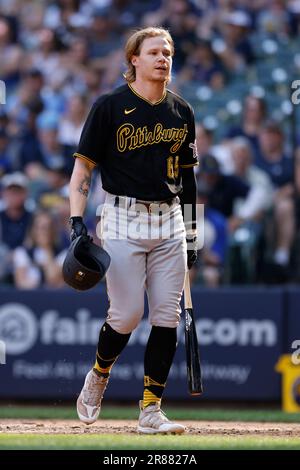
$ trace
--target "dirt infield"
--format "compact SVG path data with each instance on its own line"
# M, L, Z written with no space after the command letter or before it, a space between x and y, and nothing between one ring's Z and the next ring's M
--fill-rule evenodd
M3 419L0 423L0 433L13 434L68 434L72 435L79 434L105 434L109 433L116 434L136 434L137 421L131 420L99 420L95 425L87 426L74 420L31 420L25 419L21 420L11 419ZM300 437L300 424L290 423L232 422L214 421L179 421L188 427L188 434L195 435L241 435L293 437Z

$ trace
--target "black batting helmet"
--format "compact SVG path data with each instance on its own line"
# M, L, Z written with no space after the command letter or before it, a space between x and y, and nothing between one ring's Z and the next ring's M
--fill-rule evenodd
M77 290L83 291L94 287L104 276L110 264L110 255L102 248L93 243L90 237L82 235L76 238L71 244L69 248L62 267L64 281L70 286Z

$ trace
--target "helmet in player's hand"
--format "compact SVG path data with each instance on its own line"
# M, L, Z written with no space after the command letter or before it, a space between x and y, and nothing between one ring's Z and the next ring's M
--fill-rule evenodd
M81 235L73 240L69 248L62 267L64 281L70 286L77 290L86 290L95 286L105 275L110 263L110 256L103 248L98 246L92 242L91 238L85 235Z

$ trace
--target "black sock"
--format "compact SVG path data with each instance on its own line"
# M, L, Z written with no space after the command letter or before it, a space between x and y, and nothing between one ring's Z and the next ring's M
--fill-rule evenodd
M160 402L165 386L166 382L173 360L177 344L177 328L170 328L153 326L147 343L144 360L144 385L143 406L145 407L152 403Z
M99 334L99 338L95 363L94 368L100 375L104 377L108 377L111 369L114 363L126 345L130 337L131 333L127 334L121 334L112 329L110 325L105 322L102 327Z

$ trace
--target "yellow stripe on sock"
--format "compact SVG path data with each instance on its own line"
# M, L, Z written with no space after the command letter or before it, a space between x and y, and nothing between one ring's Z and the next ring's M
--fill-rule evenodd
M165 387L165 383L163 384L161 384L152 379L150 376L144 376L144 387L147 387L153 385L164 387Z
M112 367L112 365L108 366L110 367L105 368L101 368L98 363L96 359L94 366L94 370L95 369L99 372L103 374L105 374L109 373Z
M161 400L162 399L156 396L150 391L147 389L144 390L143 399L143 406L144 408L151 404L155 403L159 403L160 405Z

